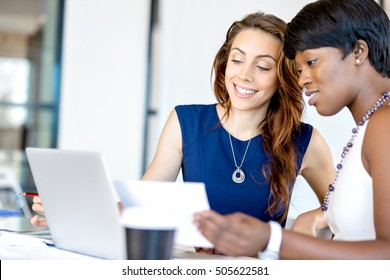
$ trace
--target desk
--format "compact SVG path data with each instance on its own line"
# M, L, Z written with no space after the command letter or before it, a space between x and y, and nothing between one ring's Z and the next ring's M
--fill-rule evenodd
M29 218L22 216L12 216L8 217L0 217L0 230L4 230L16 232L33 232L37 231L48 230L48 228L42 227L36 227L31 224Z
M42 240L31 236L31 235L38 234L42 231L49 230L46 228L42 228L31 226L29 219L21 217L9 217L0 219L0 259L3 260L81 260L98 260L98 258L68 251L44 244ZM172 255L172 259L222 259L250 259L254 260L253 258L243 257L238 258L218 255L209 255L196 253L193 247L174 245ZM26 242L22 239L18 239L18 237L24 238L32 238L37 239L38 242L27 240ZM12 240L11 243L7 241ZM28 246L25 245L29 242Z

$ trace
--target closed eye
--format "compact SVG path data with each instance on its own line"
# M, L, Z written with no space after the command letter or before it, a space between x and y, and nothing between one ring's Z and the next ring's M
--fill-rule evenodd
M262 71L270 71L270 68L268 68L260 66L255 66Z

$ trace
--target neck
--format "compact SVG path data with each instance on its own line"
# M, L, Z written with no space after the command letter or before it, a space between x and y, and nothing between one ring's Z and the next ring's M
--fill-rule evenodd
M390 92L390 78L378 77L380 73L376 73L375 79L371 79L368 83L363 83L358 84L358 92L354 100L348 107L356 123L364 116L368 109L372 107L382 94L386 92Z
M246 111L234 109L231 109L229 117L222 120L222 124L226 131L230 134L236 138L244 141L252 138L260 134L260 127L259 129L260 124L265 118L267 112L251 111ZM221 106L217 109L220 120L227 110Z

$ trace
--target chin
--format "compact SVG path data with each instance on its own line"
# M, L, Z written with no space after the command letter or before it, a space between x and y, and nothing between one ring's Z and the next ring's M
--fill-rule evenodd
M339 112L335 112L328 109L330 108L323 108L315 106L316 110L318 113L319 114L322 116L332 116L338 113Z

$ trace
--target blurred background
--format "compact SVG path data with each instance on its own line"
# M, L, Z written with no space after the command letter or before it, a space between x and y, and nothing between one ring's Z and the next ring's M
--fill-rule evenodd
M24 191L36 191L24 151L25 147L47 147L82 150L96 150L104 153L111 176L118 180L136 180L140 178L154 155L159 135L170 111L178 104L203 103L215 103L210 78L212 61L231 23L254 11L261 11L274 14L288 22L304 5L312 1L299 0L293 1L285 0L113 0L0 0L0 185L5 189L14 188ZM344 111L330 119L318 116L313 108L306 108L304 120L317 127L329 143L336 163L342 147L349 138L353 123L349 113ZM293 217L302 211L316 207L318 203L306 183L299 178L291 209ZM389 11L390 0L379 1Z

